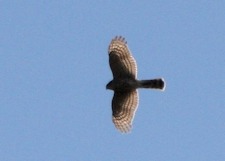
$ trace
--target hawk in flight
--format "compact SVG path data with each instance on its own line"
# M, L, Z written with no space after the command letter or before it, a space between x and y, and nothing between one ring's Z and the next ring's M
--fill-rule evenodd
M114 95L112 101L112 120L118 130L124 133L126 133L130 131L132 127L132 122L136 111L138 106L138 93L137 88L149 88L163 90L165 89L165 83L163 78L154 79L148 80L137 80L137 67L136 62L131 53L127 45L127 43L123 37L119 36L114 38L111 42L108 49L110 67L112 71L113 76L113 80L106 85L106 89L114 90Z

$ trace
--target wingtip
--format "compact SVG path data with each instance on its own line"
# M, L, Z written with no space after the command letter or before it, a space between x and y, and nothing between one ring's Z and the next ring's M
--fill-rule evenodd
M124 37L120 35L119 36L115 36L112 40L113 41L120 41L126 44L127 44L127 40L126 42L125 37Z

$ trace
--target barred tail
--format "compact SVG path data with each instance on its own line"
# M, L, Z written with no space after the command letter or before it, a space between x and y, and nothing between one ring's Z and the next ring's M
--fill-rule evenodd
M142 88L150 88L164 90L166 85L166 84L163 78L157 78L159 79L145 80L140 80L139 83L139 87Z

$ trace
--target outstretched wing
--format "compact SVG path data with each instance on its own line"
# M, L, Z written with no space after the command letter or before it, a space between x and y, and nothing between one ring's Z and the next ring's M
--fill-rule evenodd
M118 92L114 92L114 96L112 102L112 108L113 114L112 118L114 125L115 123L116 128L122 132L126 133L130 131L132 127L132 122L135 115L135 113L138 107L138 101L139 103L138 95L138 91L136 90L132 90L129 92L122 93Z
M116 37L113 39L112 40L109 46L108 52L109 54L109 62L113 75L114 78L136 78L137 76L137 67L136 62L128 48L127 43L124 38L120 36L121 37Z

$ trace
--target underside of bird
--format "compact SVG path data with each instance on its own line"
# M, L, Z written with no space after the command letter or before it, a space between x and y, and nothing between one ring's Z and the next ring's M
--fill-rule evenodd
M166 84L163 78L160 78L148 80L137 80L137 66L136 61L132 55L125 40L126 39L121 36L113 38L109 46L108 50L109 58L109 64L112 71L113 76L113 80L106 85L106 89L109 89L114 91L112 102L112 120L118 130L123 133L127 133L131 131L133 119L134 119L135 113L138 107L139 97L137 88L141 88L156 89L163 91L165 88Z

